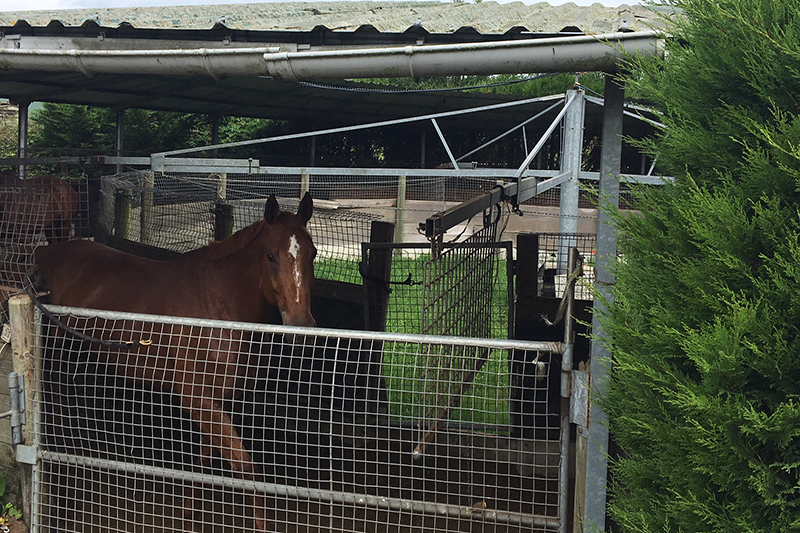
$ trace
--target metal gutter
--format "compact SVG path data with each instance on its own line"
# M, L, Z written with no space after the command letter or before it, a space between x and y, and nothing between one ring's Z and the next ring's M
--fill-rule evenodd
M624 53L663 55L658 32L632 32L586 36L575 36L498 42L317 51L287 52L274 47L244 48L237 49L207 48L184 50L104 50L0 48L0 72L32 71L80 72L89 77L99 74L154 74L178 76L208 76L217 79L227 76L255 76L266 75L287 80L305 80L384 77L410 77L452 75L481 75L541 72L614 71Z
M478 75L588 71L616 71L618 63L626 53L637 54L663 55L663 47L658 32L620 32L610 34L561 37L519 41L400 47L369 49L270 53L264 56L271 76L290 81L332 78L404 77L415 78L427 76L458 75Z

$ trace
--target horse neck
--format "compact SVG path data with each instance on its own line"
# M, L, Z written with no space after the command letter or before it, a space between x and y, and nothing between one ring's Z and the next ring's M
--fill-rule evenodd
M263 296L261 285L261 277L263 257L265 252L262 235L262 231L268 231L264 222L260 221L237 232L222 241L213 242L203 248L183 255L180 260L185 262L186 267L195 271L195 276L205 284L207 289L214 288L209 292L211 300L207 305L221 309L219 318L255 322L262 322L272 316L272 309ZM235 310L227 307L228 302L237 302L238 306Z

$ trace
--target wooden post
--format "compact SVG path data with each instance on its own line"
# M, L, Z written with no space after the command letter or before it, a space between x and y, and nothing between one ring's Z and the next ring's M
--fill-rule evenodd
M153 225L154 216L153 212L155 183L153 171L149 170L143 172L143 186L141 198L140 229L140 242L144 244L150 244L151 236L151 229Z
M17 373L24 387L24 412L25 421L22 427L22 443L28 446L34 446L34 403L36 398L37 370L40 366L36 364L36 355L34 351L34 312L33 303L27 295L18 295L10 298L9 303L9 310L14 373ZM23 511L25 522L30 525L32 488L32 465L18 462L23 500Z
M538 277L537 272L539 267L538 263L539 259L539 234L523 233L517 236L516 284L516 288L517 296L535 298L538 294Z
M228 237L233 234L234 220L234 205L221 202L217 202L214 209L215 221L215 240L220 241Z
M400 175L398 179L397 195L395 221L394 236L394 242L401 243L403 242L406 194L406 185L407 177L404 175Z
M217 200L226 200L227 196L227 173L218 173L217 188Z
M129 240L130 234L131 202L132 189L126 188L116 191L115 200L115 211L114 234L117 238Z
M388 296L387 289L391 271L392 252L389 248L382 250L371 250L368 263L365 268L366 309L365 326L368 331L385 331L388 304ZM370 243L391 243L396 229L392 223L380 221L372 221Z
M302 199L306 192L310 191L310 174L301 174L300 195L299 197Z

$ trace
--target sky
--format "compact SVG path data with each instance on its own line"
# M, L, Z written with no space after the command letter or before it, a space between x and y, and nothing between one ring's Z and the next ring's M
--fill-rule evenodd
M263 3L258 0L0 0L0 11L35 10L74 9L84 8L88 9L106 7L138 7L161 6L188 5L228 4L237 3ZM576 5L585 6L600 3L607 7L614 7L624 4L632 5L640 2L633 0L572 0ZM568 2L567 0L549 0L550 5L560 5ZM537 3L542 0L521 0L527 4ZM507 3L513 0L494 0L500 3Z

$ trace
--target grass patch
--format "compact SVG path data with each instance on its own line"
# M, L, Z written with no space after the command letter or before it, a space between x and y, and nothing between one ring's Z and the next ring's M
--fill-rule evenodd
M425 397L425 389L432 385L424 380L424 347L411 343L385 343L383 372L389 396L390 413L393 418L414 421L423 416L425 408L421 403ZM508 356L506 350L493 350L462 398L459 407L450 413L448 421L504 425L509 423L509 391ZM424 266L431 256L426 254L415 257L395 256L392 263L392 282L404 281L411 275L411 285L392 284L387 317L386 332L417 334L422 331L423 281ZM499 260L497 266L492 300L491 333L492 338L508 338L508 306L506 260ZM314 265L317 278L362 284L357 262L323 258L318 258ZM447 401L447 397L459 388L460 383L442 383L436 385L447 390L439 400L440 404Z

